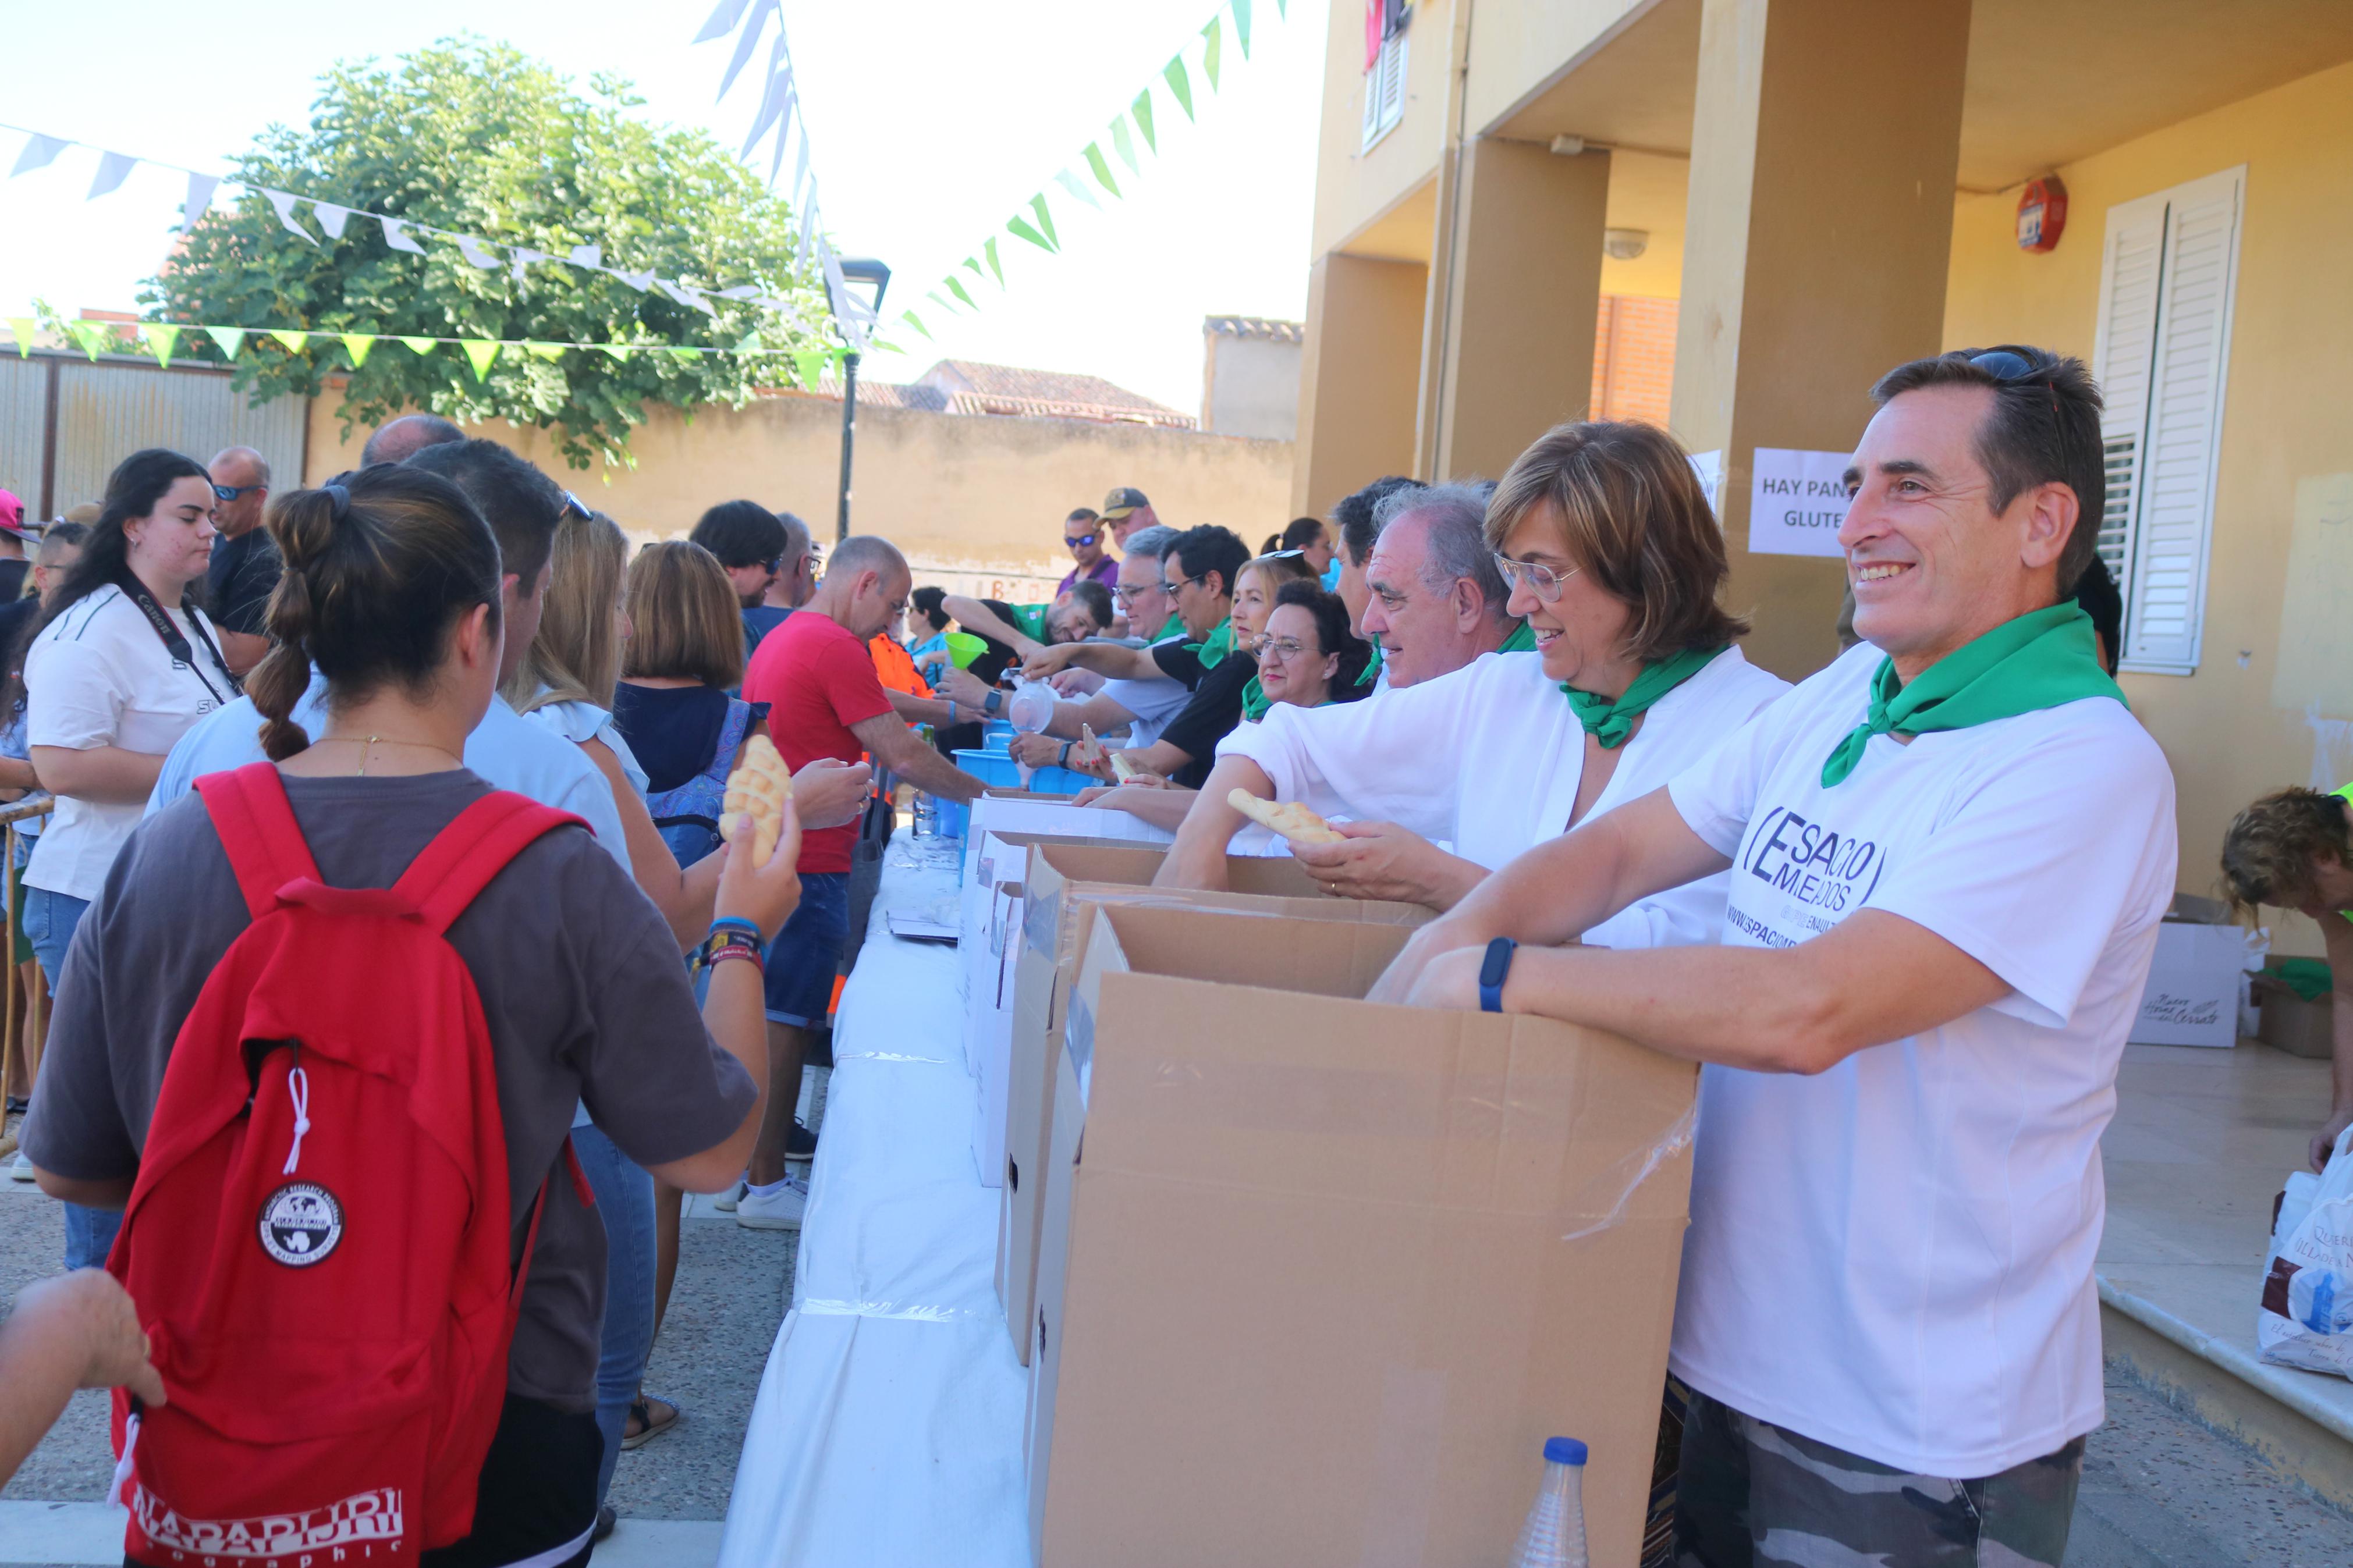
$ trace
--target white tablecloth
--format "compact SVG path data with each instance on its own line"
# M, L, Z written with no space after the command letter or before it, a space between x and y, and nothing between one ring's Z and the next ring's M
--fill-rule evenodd
M833 1071L795 1277L795 1294L764 1373L738 1467L719 1568L1020 1568L1029 1563L1022 1439L1027 1373L1017 1363L993 1282L999 1194L978 1184L969 1147L977 1086L961 1064L962 983L955 948L895 940L884 922L890 910L919 910L955 899L957 867L913 865L902 841L890 848L865 946L838 1008Z

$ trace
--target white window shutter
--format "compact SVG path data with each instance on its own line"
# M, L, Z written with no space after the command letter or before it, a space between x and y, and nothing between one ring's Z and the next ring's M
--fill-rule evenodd
M2155 345L2168 201L2161 194L2109 209L2105 242L2093 372L2105 397L2102 430L2105 473L2105 502L2098 524L2098 552L2120 587L2127 579Z
M2126 611L2124 658L2137 667L2187 673L2198 666L2213 511L2243 172L2236 168L2168 192L2168 231L2142 453Z
M1409 30L1401 29L1382 41L1374 68L1365 78L1365 106L1361 148L1368 150L1401 120L1404 100Z

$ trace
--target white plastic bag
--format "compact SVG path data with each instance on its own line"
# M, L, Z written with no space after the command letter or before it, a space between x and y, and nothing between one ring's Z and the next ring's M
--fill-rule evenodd
M2299 1173L2287 1177L2265 1262L2257 1328L2260 1356L2266 1363L2353 1377L2353 1127L2338 1138L2324 1173Z

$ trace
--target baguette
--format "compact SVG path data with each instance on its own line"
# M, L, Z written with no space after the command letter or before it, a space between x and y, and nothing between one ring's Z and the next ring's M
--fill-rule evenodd
M1345 837L1335 830L1326 820L1303 804L1295 802L1267 802L1237 788L1229 793L1228 803L1252 821L1265 826L1294 843L1323 844L1345 842Z

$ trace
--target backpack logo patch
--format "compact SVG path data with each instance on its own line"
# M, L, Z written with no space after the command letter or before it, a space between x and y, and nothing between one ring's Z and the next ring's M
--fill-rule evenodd
M263 1202L258 1231L262 1247L275 1261L290 1268L308 1268L324 1260L338 1247L345 1227L341 1203L324 1187L310 1183L290 1183L276 1190Z

